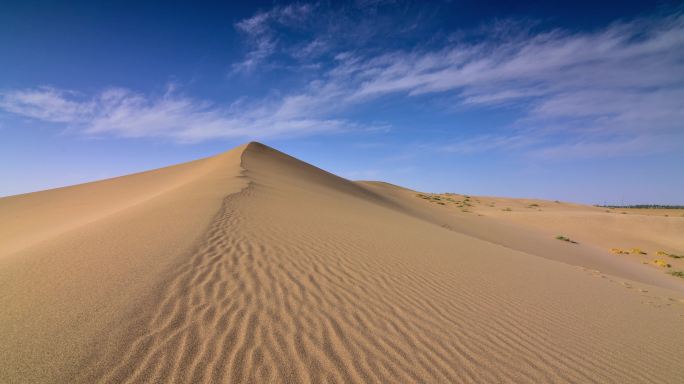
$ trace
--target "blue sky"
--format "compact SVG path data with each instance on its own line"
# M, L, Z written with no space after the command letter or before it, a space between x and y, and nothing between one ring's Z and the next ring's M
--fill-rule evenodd
M681 2L546 2L448 1L250 2L249 6L226 2L99 2L17 1L0 3L0 196L72 184L145 170L216 154L250 140L260 141L346 178L383 180L424 191L558 199L588 203L653 203L684 204L684 17Z

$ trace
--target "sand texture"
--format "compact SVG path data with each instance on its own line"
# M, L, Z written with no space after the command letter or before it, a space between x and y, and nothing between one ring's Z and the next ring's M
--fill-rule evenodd
M478 197L467 212L455 206L430 203L412 191L384 183L350 182L255 142L217 156L171 167L103 181L0 199L0 383L494 383L519 382L681 383L684 370L684 279L678 279L636 257L609 254L605 247L640 246L684 253L684 218L609 214L597 208L564 203L530 212L504 211L489 205L513 204L514 200ZM579 240L577 245L557 240L552 236L561 231Z

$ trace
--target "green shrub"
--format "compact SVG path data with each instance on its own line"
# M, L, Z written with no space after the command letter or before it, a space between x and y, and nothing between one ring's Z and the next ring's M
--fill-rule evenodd
M670 274L677 277L684 278L684 271L678 270L674 270L667 272Z
M563 241L569 242L570 243L577 244L577 242L569 238L562 235L558 235L557 237L556 235L556 239Z

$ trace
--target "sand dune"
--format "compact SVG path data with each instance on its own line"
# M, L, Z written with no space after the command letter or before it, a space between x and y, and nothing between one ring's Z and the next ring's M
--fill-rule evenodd
M415 197L415 192L385 184L347 181L255 142L218 156L186 164L100 182L0 199L0 378L0 382L125 383L346 382L559 382L672 383L681 381L684 346L684 289L681 281L638 262L601 254L603 243L579 231L577 248L548 236L557 231L538 218L512 218L483 207L480 214L432 204ZM660 224L672 231L653 237L651 246L680 247L679 220ZM637 224L622 237L617 229L606 242L640 239ZM571 220L567 227L582 226Z
M421 204L416 204L416 192L385 183L373 182L362 182L361 184L402 206L413 215L454 231L541 257L590 268L624 278L660 287L682 291L684 287L682 280L663 273L662 269L651 264L649 268L642 265L656 258L659 249L677 255L684 255L684 220L680 217L654 217L649 211L647 215L635 214L626 215L607 213L605 208L543 200L500 198L471 196L465 211L455 203L447 202L446 206L435 204L434 200L419 199ZM615 247L627 250L635 248L643 250L646 254L616 256L609 251ZM684 269L684 259L666 258L676 270ZM568 236L578 244L559 243L555 238L559 235ZM452 196L452 200L464 202L465 196Z

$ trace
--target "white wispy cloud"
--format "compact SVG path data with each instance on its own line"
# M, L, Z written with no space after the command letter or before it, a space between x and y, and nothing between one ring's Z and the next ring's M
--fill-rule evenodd
M602 141L588 141L582 140L554 145L548 145L531 152L530 155L535 159L541 160L572 159L587 159L600 157L604 158L609 157L616 157L628 154L635 156L646 156L674 150L681 150L682 146L681 137L674 137L670 135L659 136L638 136L623 138L618 138Z
M499 151L506 150L506 151L523 149L539 143L541 139L530 135L503 135L485 134L464 139L439 146L439 149L444 152L459 154L469 154L486 151L490 151L494 150Z
M49 87L40 87L35 89L29 89L17 90L0 94L0 108L8 112L40 120L61 123L78 121L92 112L95 106L91 103L83 103L68 99L76 93L56 89Z
M344 100L351 104L364 102L392 94L402 94L409 98L432 95L454 100L457 108L490 108L515 106L524 116L493 135L485 134L445 147L453 153L469 153L475 151L539 146L547 140L555 149L544 151L549 157L551 153L577 155L585 148L587 154L600 154L593 146L610 145L612 149L603 153L629 152L630 147L624 144L637 137L661 148L672 147L659 140L674 140L684 147L684 16L678 14L667 17L654 17L613 24L594 32L582 33L554 30L533 34L529 30L501 33L506 23L497 25L495 36L505 36L474 43L467 40L457 40L454 45L435 50L415 49L407 51L394 51L371 57L347 54L340 57L339 64L329 72L330 81L340 88L346 87ZM558 144L559 138L553 135L562 134L566 144Z
M291 4L286 6L277 6L267 11L261 12L249 18L240 21L235 24L235 28L245 37L246 44L249 49L243 60L237 63L233 64L232 69L233 73L250 72L254 70L271 56L276 53L280 44L278 34L278 28L288 27L289 28L298 28L311 13L313 6L309 4ZM311 46L309 50L315 49L315 46Z
M390 96L403 96L402 103L426 96L450 101L452 110L515 107L521 117L505 126L451 143L440 143L439 149L461 155L486 150L523 150L549 158L554 157L629 153L638 140L662 148L684 147L684 17L680 14L647 17L615 23L590 32L577 32L555 29L537 32L532 23L500 22L477 31L478 38L456 33L436 44L433 39L429 45L411 45L411 49L378 48L377 41L383 42L382 28L369 28L371 19L362 18L356 28L350 12L332 11L318 4L277 6L234 24L245 38L248 49L243 61L234 65L235 71L249 71L274 58L275 52L282 51L302 65L317 65L305 87L280 91L278 95L251 102L242 100L222 105L187 97L173 91L156 97L114 87L89 97L67 91L47 88L7 90L0 94L0 107L8 112L40 120L71 125L87 134L110 134L128 137L168 137L183 141L195 141L215 138L287 136L359 129L368 126L343 117L360 105ZM300 40L283 39L281 27L305 29ZM370 49L368 41L376 41Z
M121 88L110 88L88 99L77 93L46 87L0 92L0 108L15 114L42 121L65 124L70 128L88 135L111 135L130 138L151 137L164 137L183 142L194 142L219 138L251 138L256 139L270 137L306 135L372 128L341 119L325 118L312 111L309 106L298 104L296 100L288 98L250 103L241 100L224 107L212 103L183 96L172 90L160 96L152 97Z
M322 107L335 100L328 108L343 109L390 95L403 94L409 99L427 95L436 95L455 102L454 108L489 108L516 106L522 113L522 118L509 125L509 131L472 138L474 148L509 147L497 143L536 144L561 132L571 144L609 141L620 143L632 137L662 137L665 132L681 139L684 133L684 16L676 14L669 16L656 16L615 23L591 32L573 32L557 29L534 33L533 22L499 21L475 32L481 38L469 39L467 34L455 34L436 50L417 46L409 50L368 51L363 44L349 50L337 52L331 65L314 80L308 88L288 97L292 103L314 103ZM451 145L453 153L471 152L463 144ZM316 45L320 37L310 39L308 45ZM487 138L498 144L483 145ZM341 47L328 39L326 45ZM319 36L331 36L325 31L320 31Z

